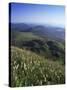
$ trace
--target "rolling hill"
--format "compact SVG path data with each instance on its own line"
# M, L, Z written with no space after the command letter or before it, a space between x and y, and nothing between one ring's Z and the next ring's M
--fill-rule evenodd
M11 24L11 30L14 31L26 32L30 32L34 34L35 35L39 36L43 38L47 37L48 38L57 40L64 41L65 36L65 32L64 28L56 27L49 26L43 25L31 24L33 25L30 24L20 23L18 24Z

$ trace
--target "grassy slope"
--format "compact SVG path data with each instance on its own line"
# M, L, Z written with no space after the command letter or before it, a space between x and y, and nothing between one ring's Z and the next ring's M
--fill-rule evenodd
M13 47L12 45L11 50L11 83L12 87L19 86L25 86L40 85L59 84L64 84L65 82L65 74L64 76L65 72L64 69L64 65L62 65L57 61L52 61L45 59L45 57L40 56L30 51L17 48L18 47Z

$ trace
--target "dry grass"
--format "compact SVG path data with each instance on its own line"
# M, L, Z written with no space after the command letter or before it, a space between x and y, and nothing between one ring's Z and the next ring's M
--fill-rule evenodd
M20 49L16 47L11 47L11 83L12 87L26 86L30 86L43 85L47 85L60 84L64 84L65 82L65 74L64 65L61 65L58 61L57 59L57 61L53 61L45 59L45 57L40 56L30 51Z

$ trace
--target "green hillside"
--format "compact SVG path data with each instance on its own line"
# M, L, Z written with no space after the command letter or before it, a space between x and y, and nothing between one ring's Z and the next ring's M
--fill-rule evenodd
M19 86L32 86L41 85L60 84L64 84L65 82L65 69L63 64L62 64L57 60L54 61L49 59L48 57L48 59L44 56L42 56L42 55L31 51L24 48L23 49L17 48L19 47L12 46L11 49L11 85L12 87Z
M13 30L15 31L11 31L11 39L13 44L14 42L14 41L18 43L20 42L21 44L21 41L24 41L27 40L25 41L37 39L41 39L42 38L38 36L31 32L21 32L17 31Z

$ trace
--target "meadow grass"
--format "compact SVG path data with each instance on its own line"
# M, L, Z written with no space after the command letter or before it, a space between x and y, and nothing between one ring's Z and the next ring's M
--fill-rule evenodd
M32 86L43 85L47 85L60 84L64 84L65 82L65 74L64 65L61 65L58 61L54 61L47 59L44 57L38 55L30 51L17 48L18 47L13 47L12 45L11 50L11 83L12 87L28 86Z

